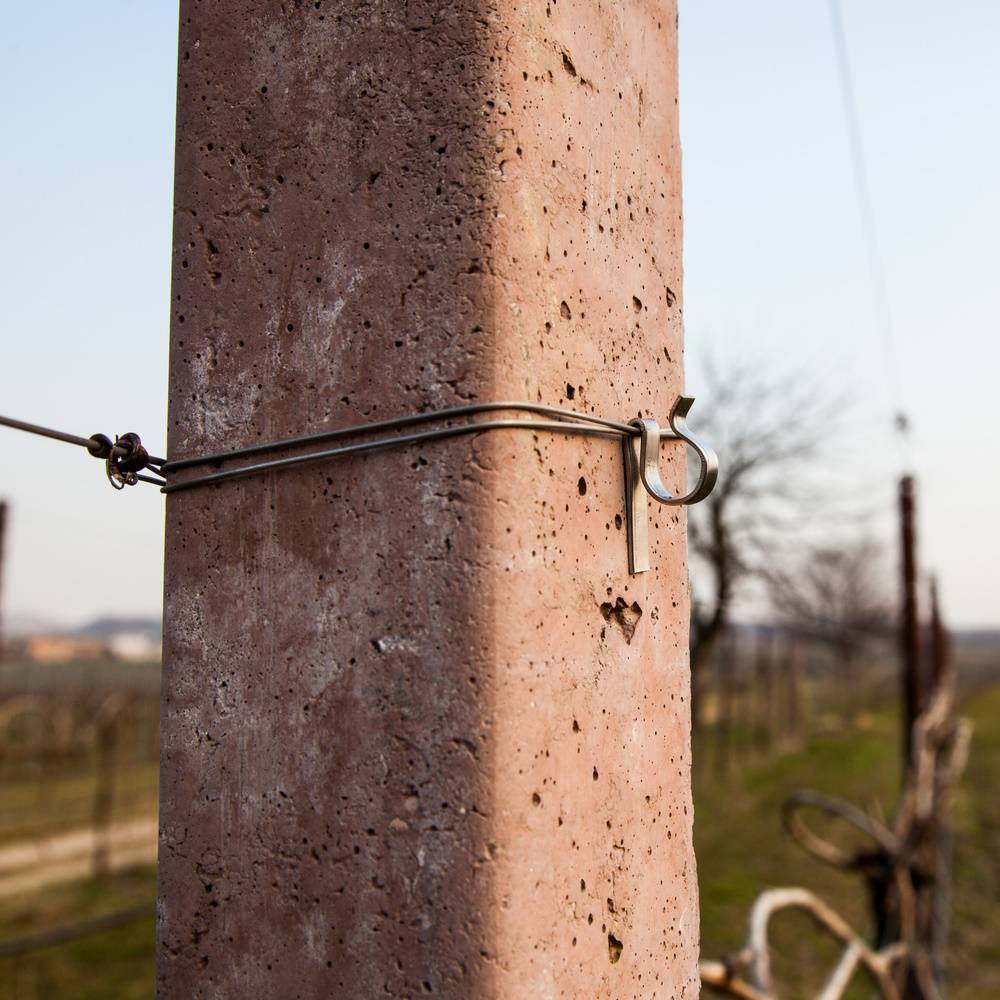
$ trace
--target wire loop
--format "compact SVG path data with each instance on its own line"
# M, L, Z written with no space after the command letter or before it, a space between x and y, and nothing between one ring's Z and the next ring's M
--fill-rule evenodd
M149 454L142 444L139 435L130 432L116 438L115 443L106 456L106 475L113 488L120 491L127 486L135 486L139 481L138 475L149 463ZM100 437L107 438L102 435L94 435L91 440Z

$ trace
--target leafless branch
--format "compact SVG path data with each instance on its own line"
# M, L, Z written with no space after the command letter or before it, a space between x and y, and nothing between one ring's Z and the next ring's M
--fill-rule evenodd
M730 996L752 1000L775 1000L776 996L771 972L768 927L773 916L782 910L798 909L807 913L821 930L845 945L841 959L819 995L820 1000L837 1000L842 996L859 968L865 970L887 1000L897 1000L899 993L893 979L893 967L903 956L902 946L893 945L876 953L835 911L808 889L794 887L767 890L758 896L751 913L747 945L731 963L705 962L700 966L702 983Z
M943 939L941 895L946 874L941 844L950 796L962 773L968 753L970 727L954 716L956 677L951 658L944 662L931 700L914 724L912 757L897 817L887 826L879 812L867 811L851 803L812 791L798 791L783 804L783 819L787 831L800 846L823 863L862 874L868 885L876 928L876 945L873 949L831 908L804 887L764 891L754 904L746 947L731 962L702 963L702 982L726 995L754 1000L775 1000L767 932L770 918L781 909L796 908L807 911L819 927L844 945L844 952L818 996L822 1000L840 1000L859 969L866 970L885 998L901 997L939 1000L941 994L936 973L937 951ZM813 832L801 818L804 809L815 809L863 834L867 845L852 852Z
M692 648L692 669L704 662L730 618L732 607L750 580L764 577L804 520L805 510L817 511L822 491L815 488L819 459L846 406L821 380L798 371L776 372L773 366L710 357L704 360L707 405L698 427L713 441L724 461L719 483L712 496L689 512L690 548L696 564Z

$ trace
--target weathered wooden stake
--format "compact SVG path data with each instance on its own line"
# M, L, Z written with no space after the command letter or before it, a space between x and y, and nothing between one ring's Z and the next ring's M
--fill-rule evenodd
M912 764L913 725L922 709L924 697L920 658L920 637L917 595L917 577L918 573L916 532L915 493L913 476L904 476L900 482L901 582L900 644L901 666L901 719L903 742L904 781L906 771Z
M773 658L775 638L770 632L757 635L754 646L754 662L752 709L755 748L760 756L766 757L771 753L773 736L771 723L774 697L773 684Z
M792 637L786 645L785 667L786 693L786 740L789 745L799 746L804 738L805 728L802 682L803 663L807 650L802 640Z
M715 748L716 777L721 781L727 780L732 770L735 678L737 649L734 629L730 628L722 634L715 648L715 670L717 701L717 721L713 737Z

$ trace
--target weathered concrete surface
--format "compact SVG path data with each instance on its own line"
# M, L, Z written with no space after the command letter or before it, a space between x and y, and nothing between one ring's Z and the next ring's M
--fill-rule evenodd
M652 573L627 576L619 448L613 442L508 431L290 471L168 498L159 931L160 997L694 997L698 922L689 789L687 602L683 514L652 510ZM468 400L522 397L618 417L665 414L681 385L680 218L674 3L617 3L266 3L182 0L169 450L173 457ZM663 451L680 478L683 456Z

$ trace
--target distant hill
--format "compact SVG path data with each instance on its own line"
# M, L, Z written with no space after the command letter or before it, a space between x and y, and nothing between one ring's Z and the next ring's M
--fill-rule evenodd
M3 633L9 638L21 638L33 635L54 635L77 636L101 639L125 633L142 635L159 642L162 631L161 619L157 616L103 616L81 626L69 626L55 619L33 613L13 613L2 618Z
M77 635L100 638L126 633L139 634L145 635L157 641L161 639L162 625L160 617L132 616L107 616L96 619L85 626L70 631Z
M954 641L960 645L968 647L993 648L1000 647L1000 629L978 629L956 630L953 634Z
M3 616L0 620L4 634L8 639L33 634L59 632L63 630L64 626L50 618L41 615L28 613L14 613Z

